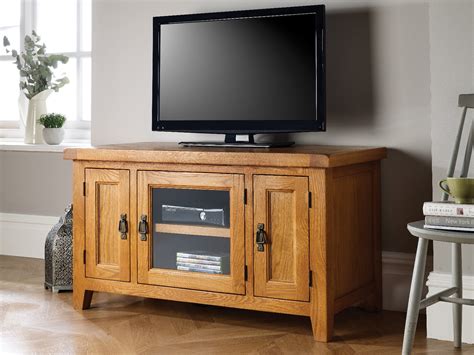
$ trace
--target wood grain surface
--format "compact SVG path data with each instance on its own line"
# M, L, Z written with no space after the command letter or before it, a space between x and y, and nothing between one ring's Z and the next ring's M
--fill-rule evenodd
M105 292L254 310L310 316L314 338L325 343L333 339L334 315L355 304L370 310L381 309L380 190L380 159L386 155L385 148L295 146L291 148L258 150L183 148L168 144L132 144L82 150L74 149L66 152L66 158L74 158L74 253L81 256L84 250L88 261L91 253L104 262L99 264L104 272L111 267L117 268L118 255L106 250L97 254L102 244L113 245L118 241L96 232L118 229L118 203L108 211L105 200L113 200L122 185L129 187L129 253L123 264L129 273L126 278L108 277L105 273L97 278L85 268L81 257L74 259L74 308L83 310L90 306L93 292ZM225 235L231 242L231 274L226 276L152 268L152 233L157 227L151 219L151 189L155 187L228 190L231 196L231 225ZM101 178L102 190L91 187L99 197L89 201L91 184L87 183L87 197L83 196L82 186L87 171L110 171L128 171L128 184L120 184L121 177ZM257 223L266 223L270 240L265 253L256 252L255 234ZM139 217L143 214L149 216L150 232L145 242L141 240L137 229ZM87 205L97 204L107 220L92 227L93 216ZM158 229L173 227L176 234L189 232L188 227L158 225ZM206 230L217 237L224 237L223 231ZM95 242L89 246L91 233Z
M289 167L335 167L383 159L386 155L386 149L379 147L320 146L300 145L286 148L252 149L194 147L190 148L182 147L174 143L135 143L133 144L125 144L101 146L92 148L66 148L64 154L65 159L76 160L101 161L125 161L159 163L213 165L227 165Z
M335 245L332 236L333 211L330 207L330 202L332 199L332 170L326 169L313 169L310 174L309 185L312 192L312 213L310 213L310 269L314 271L312 281L314 286L311 289L311 302L310 315L314 338L319 341L323 342L327 342L331 340L333 336L333 332L335 309L334 305L335 301L334 292L334 251Z
M308 189L308 177L275 176L271 175L254 175L254 232L260 223L264 224L267 237L267 243L263 252L259 252L254 242L254 255L255 295L258 296L303 301L309 301L309 268Z
M85 175L86 187L86 258L86 276L90 277L126 281L130 281L130 239L128 233L126 239L121 239L121 234L118 230L121 213L130 216L129 196L129 170L95 169L86 169Z
M197 236L210 236L215 237L230 238L230 229L228 228L210 227L206 226L186 225L173 224L163 223L155 223L155 232L190 235Z

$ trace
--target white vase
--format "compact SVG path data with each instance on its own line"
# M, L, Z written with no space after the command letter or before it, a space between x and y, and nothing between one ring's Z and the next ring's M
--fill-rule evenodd
M37 94L28 101L28 109L25 118L25 114L24 105L21 104L22 99L21 97L19 103L21 120L25 127L25 131L24 142L28 144L40 144L44 143L42 132L42 126L38 122L38 120L42 115L47 113L46 101L49 96L53 91L52 89L48 89L41 92Z
M43 128L42 133L45 142L50 145L57 145L61 143L63 141L65 132L63 128Z

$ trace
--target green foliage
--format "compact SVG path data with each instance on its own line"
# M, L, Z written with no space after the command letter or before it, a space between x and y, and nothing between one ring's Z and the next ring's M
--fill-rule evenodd
M65 76L58 78L54 76L51 68L57 68L58 63L67 63L69 58L67 56L59 54L46 54L46 47L44 43L40 44L40 37L33 30L31 35L26 35L24 41L24 51L20 53L16 50L9 50L10 42L5 35L3 39L3 45L6 49L7 54L11 52L15 64L20 73L20 88L28 99L45 90L52 89L57 92L60 88L69 83L69 79Z
M46 128L61 128L64 124L66 120L65 116L61 114L52 113L50 114L43 114L38 120L38 122Z

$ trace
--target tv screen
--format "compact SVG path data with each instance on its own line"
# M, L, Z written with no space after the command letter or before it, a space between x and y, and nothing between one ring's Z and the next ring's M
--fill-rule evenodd
M303 7L161 17L154 17L154 33L153 130L223 133L259 133L325 130L324 45L323 31L324 27L324 6Z

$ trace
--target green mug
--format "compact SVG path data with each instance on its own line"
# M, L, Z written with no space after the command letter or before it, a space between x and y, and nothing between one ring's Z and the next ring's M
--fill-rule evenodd
M456 178L450 177L440 181L439 184L440 188L452 197L453 197L456 203L469 204L474 204L474 178Z

